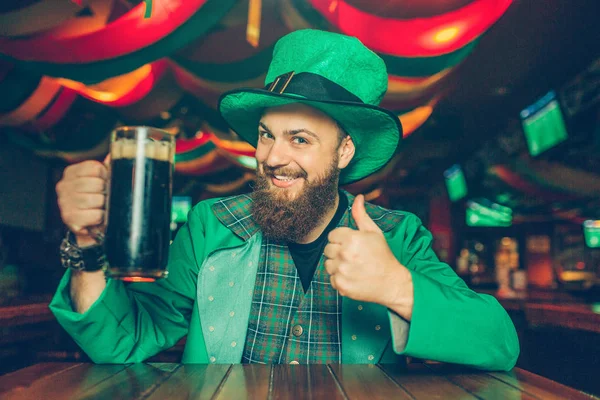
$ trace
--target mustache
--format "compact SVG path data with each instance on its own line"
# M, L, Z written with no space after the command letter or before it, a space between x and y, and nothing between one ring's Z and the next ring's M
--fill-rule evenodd
M265 164L262 164L263 170L263 175L268 176L273 176L277 175L284 176L288 176L292 178L307 178L307 172L301 169L299 170L289 168L273 167L269 166Z

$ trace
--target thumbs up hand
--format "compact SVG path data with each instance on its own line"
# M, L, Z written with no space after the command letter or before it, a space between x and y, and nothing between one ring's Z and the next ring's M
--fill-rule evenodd
M355 198L352 208L352 215L356 223L358 230L345 227L335 229L329 233L328 238L329 242L325 248L324 253L326 258L325 267L330 276L331 285L342 295L360 301L366 301L381 304L396 311L403 317L409 320L412 315L412 304L413 296L412 279L409 271L396 258L389 247L382 231L366 212L364 201L364 196L360 195Z

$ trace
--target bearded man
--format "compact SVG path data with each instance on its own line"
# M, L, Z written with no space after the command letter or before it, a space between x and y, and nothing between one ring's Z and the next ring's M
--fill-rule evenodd
M188 222L178 233L170 248L169 277L153 283L129 283L105 278L98 265L88 265L84 271L67 270L50 305L59 322L96 363L126 363L142 361L170 347L187 334L182 363L376 363L401 362L407 356L464 364L487 370L510 370L516 364L519 348L515 327L505 311L493 297L472 292L449 266L439 261L431 248L432 236L414 215L365 203L363 195L354 197L338 187L364 178L382 168L396 152L403 131L396 115L378 106L387 88L387 73L383 60L353 37L315 30L300 30L284 36L276 45L264 89L240 89L226 93L220 98L219 111L235 133L256 147L257 179L252 194L202 201L189 213ZM108 171L102 163L89 161L67 168L57 189L63 220L70 230L69 239L85 251L98 245L89 230L101 220Z

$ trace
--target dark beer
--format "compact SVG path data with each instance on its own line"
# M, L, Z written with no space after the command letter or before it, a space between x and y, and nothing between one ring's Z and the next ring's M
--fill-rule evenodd
M172 164L169 157L170 152L167 143L155 142L146 143L140 154L135 143L129 139L113 143L111 153L112 157L107 228L105 243L108 265L107 276L128 281L151 281L166 276L166 270L170 238Z

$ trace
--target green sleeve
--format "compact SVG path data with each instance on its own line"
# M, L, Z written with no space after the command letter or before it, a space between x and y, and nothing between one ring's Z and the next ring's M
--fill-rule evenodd
M58 321L92 360L97 363L125 363L140 362L172 346L187 333L196 293L197 277L199 268L196 255L202 258L204 243L204 230L196 206L189 216L189 222L181 228L169 249L168 278L151 283L125 283L121 281L108 279L106 287L97 301L83 315L73 311L69 291L70 271L66 272L50 304L50 308Z
M408 214L395 233L392 248L399 261L411 271L414 288L414 302L412 318L408 326L408 339L404 334L394 339L394 332L399 333L400 329L391 329L396 353L420 358L467 365L485 370L509 370L513 368L519 355L519 343L514 324L505 310L493 296L475 293L455 273L447 264L440 262L431 247L432 241L432 234L423 227L420 220L412 214ZM402 323L396 315L396 328Z

